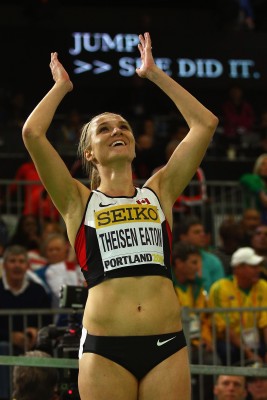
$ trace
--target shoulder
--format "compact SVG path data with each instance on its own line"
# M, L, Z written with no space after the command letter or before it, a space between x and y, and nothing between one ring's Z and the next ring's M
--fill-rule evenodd
M30 279L29 284L27 288L29 291L36 292L40 291L42 292L44 291L45 293L45 290L41 283L36 282L32 280L31 281Z
M209 262L213 265L222 265L222 263L219 257L216 255L212 253L205 250L201 250L201 253L203 262Z
M257 287L261 288L267 291L267 281L264 279L259 279L259 280L256 285L257 285Z
M225 291L223 290L228 290L229 287L233 288L233 281L232 276L228 276L228 277L218 279L217 281L213 283L210 289L211 292L216 292L214 291L220 290Z

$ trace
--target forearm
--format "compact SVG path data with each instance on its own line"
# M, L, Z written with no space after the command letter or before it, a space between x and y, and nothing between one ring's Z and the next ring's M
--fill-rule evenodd
M217 117L205 107L193 96L178 83L169 76L159 68L155 65L149 72L147 78L155 84L174 102L176 106L183 116L187 123L190 128L195 125L199 125L211 128L212 133L217 125L218 121Z
M26 121L23 128L23 137L26 141L30 137L37 137L41 135L45 135L51 123L57 109L62 100L69 91L71 90L69 81L62 81L54 84L54 85L51 89L39 103L32 112Z

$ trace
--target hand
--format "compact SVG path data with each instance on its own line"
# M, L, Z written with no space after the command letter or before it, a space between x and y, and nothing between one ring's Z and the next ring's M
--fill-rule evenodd
M256 353L252 351L249 349L250 350L246 350L245 353L248 360L256 361L261 362L263 361L261 357Z
M140 78L148 78L149 74L150 71L155 67L155 63L153 58L152 53L151 39L149 33L145 33L143 37L143 35L139 35L140 44L139 42L138 47L141 57L141 64L140 68L136 68L136 72Z
M71 81L67 72L63 66L59 61L58 59L58 55L55 51L54 53L51 53L51 59L50 66L49 64L52 74L53 78L56 83L59 82L65 83L69 85L68 91L70 91L73 89L73 85Z

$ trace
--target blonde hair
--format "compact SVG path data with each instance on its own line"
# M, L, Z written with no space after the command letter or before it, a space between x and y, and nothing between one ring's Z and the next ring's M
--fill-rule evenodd
M91 148L91 138L93 130L92 129L93 124L96 123L99 118L103 117L107 117L118 116L124 119L120 114L113 113L109 112L105 112L95 116L87 123L82 127L80 139L78 147L78 156L81 158L82 166L85 172L89 179L90 185L90 190L96 189L100 184L101 179L97 167L93 161L88 161L85 156L85 151Z
M259 171L261 167L261 165L264 159L267 159L267 153L264 153L258 157L255 162L253 169L253 173L259 175Z

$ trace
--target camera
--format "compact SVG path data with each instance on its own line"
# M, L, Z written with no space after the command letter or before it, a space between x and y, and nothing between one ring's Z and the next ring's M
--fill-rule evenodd
M45 352L57 358L72 358L77 359L78 355L80 339L82 327L82 313L87 299L88 291L85 287L64 285L60 288L60 308L71 308L72 312L67 315L61 314L56 324L51 324L40 329L38 333L36 348ZM78 373L77 369L61 368L59 370L59 382L58 386L61 400L66 400L70 399L75 400L80 400L78 389ZM64 321L66 324L61 325Z

